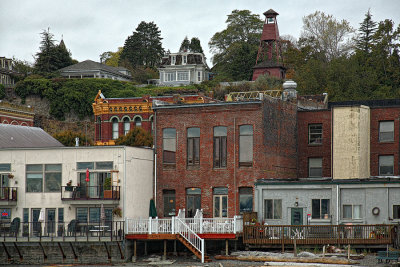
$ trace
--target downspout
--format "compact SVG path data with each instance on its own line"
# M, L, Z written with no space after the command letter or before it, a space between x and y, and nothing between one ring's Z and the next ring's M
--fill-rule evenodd
M156 208L157 206L157 166L157 130L156 123L157 121L156 116L157 112L155 109L154 114L153 123L154 141L153 149L154 149L153 155L154 159L153 164L154 162L154 201Z
M123 179L124 189L123 199L124 215L126 219L126 195L127 191L126 182L126 166L127 162L126 153L126 146L123 147L124 151L124 163L123 167L124 171Z
M234 214L237 215L237 199L238 189L236 185L236 118L234 118L234 166L234 201Z
M338 183L336 186L336 225L339 225L339 220L340 216L339 211L339 195L340 197L339 191L340 189Z

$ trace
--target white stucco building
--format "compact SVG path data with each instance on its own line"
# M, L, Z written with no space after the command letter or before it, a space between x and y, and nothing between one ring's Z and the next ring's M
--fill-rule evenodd
M103 147L64 147L42 148L6 148L0 149L0 171L1 185L0 207L2 220L11 220L16 217L20 218L22 222L33 222L38 221L41 209L45 210L45 222L68 222L75 219L82 223L98 222L102 212L101 208L102 204L106 220L122 220L126 217L134 218L139 217L146 218L149 214L149 205L153 192L153 150L149 148L144 148L117 146ZM122 211L121 217L117 217L112 211L119 206Z

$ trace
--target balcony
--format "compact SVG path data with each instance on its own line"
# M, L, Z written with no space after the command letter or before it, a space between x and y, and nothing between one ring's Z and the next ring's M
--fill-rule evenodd
M100 202L106 204L118 204L120 197L120 186L111 186L109 190L104 189L102 185L96 186L62 186L61 191L61 200L70 202L72 204L95 204Z
M15 206L17 203L17 187L1 187L0 190L0 205L5 206Z

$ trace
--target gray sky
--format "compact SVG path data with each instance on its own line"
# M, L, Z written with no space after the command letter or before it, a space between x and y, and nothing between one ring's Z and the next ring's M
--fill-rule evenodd
M394 20L396 27L400 21L400 0L387 0L383 1L371 0L337 0L333 1L301 0L272 0L268 1L258 0L204 0L200 1L170 0L64 0L0 0L0 56L13 57L33 62L33 56L38 52L41 39L40 33L49 27L56 40L60 41L62 37L73 58L82 61L88 59L99 61L99 55L106 51L116 51L118 47L123 46L125 40L136 28L141 21L154 21L161 31L163 47L172 52L176 52L185 36L199 38L209 62L212 56L209 52L208 42L215 33L226 28L225 20L233 9L247 9L256 14L260 14L264 21L262 13L271 8L280 14L278 18L279 31L281 35L291 35L298 39L302 29L302 18L318 10L332 15L338 19L347 19L354 28L358 27L369 7L375 21L380 21L388 18Z

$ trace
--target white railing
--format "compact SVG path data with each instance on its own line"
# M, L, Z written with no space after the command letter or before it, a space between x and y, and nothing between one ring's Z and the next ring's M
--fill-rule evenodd
M164 233L176 234L179 229L174 229L177 225L174 221L178 219L194 232L199 234L208 233L215 233L220 234L231 233L235 234L243 231L243 221L242 216L235 216L232 218L203 218L201 213L196 213L195 218L185 218L184 216L185 212L180 210L177 216L170 219L157 219L159 218L152 219L151 217L147 219L134 219L126 218L126 234L141 234Z
M177 218L173 221L175 221L175 230L176 228L178 234L182 236L185 239L197 250L201 253L201 262L204 263L204 239L200 238L197 234L188 227L188 225L179 218Z

